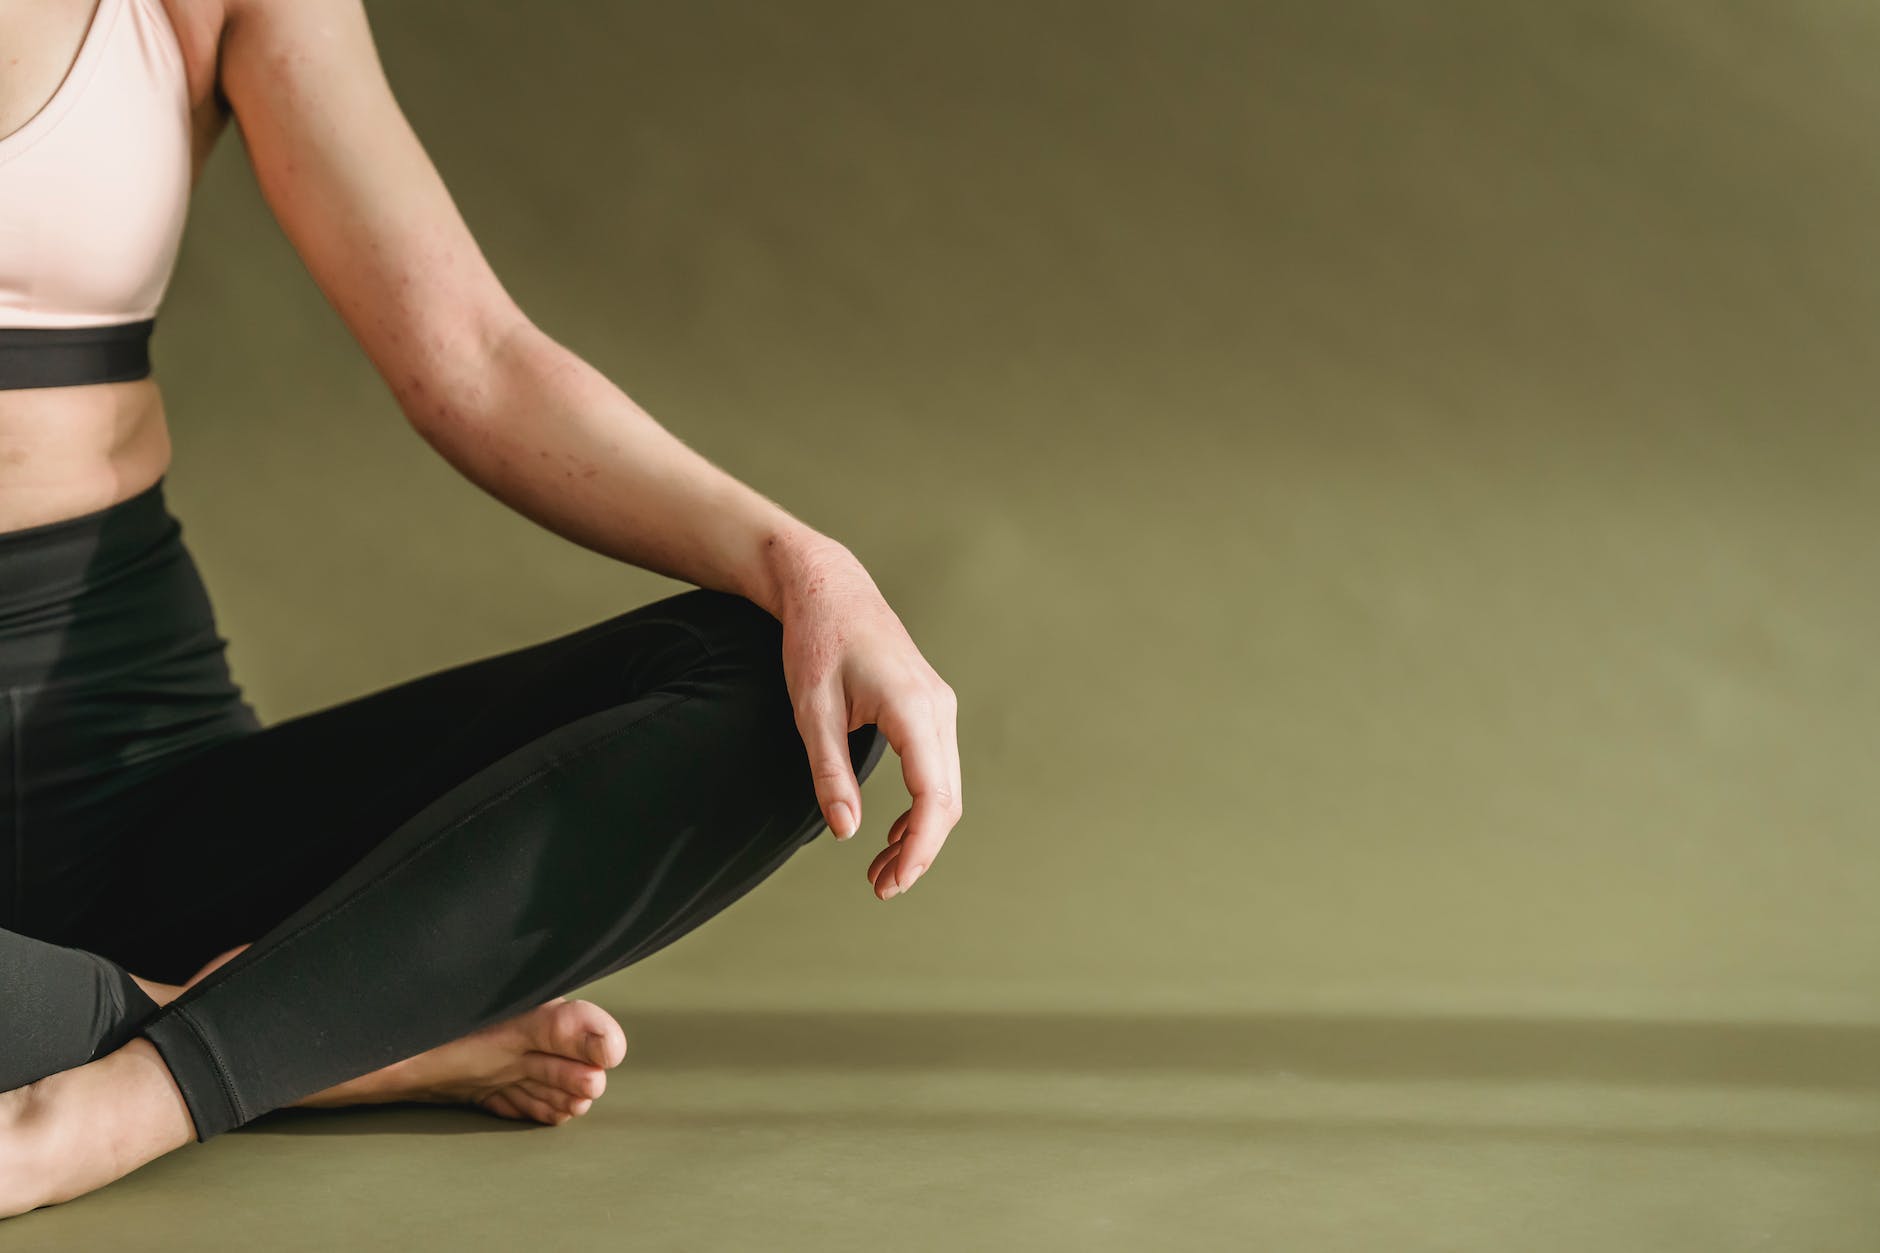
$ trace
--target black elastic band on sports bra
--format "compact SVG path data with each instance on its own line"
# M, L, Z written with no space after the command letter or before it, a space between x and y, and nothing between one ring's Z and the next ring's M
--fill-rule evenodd
M151 374L148 346L155 317L134 322L84 327L18 328L0 327L0 390L69 386L140 379Z

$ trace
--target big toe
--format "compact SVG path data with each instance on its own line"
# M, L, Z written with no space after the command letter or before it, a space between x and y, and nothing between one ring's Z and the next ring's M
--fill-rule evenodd
M581 1000L568 1000L550 1006L540 1019L533 1047L541 1051L558 1054L604 1068L616 1067L624 1058L628 1047L624 1030L608 1012L592 1002Z

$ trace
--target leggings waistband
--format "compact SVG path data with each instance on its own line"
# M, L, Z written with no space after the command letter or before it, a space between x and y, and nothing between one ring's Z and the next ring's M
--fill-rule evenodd
M65 519L0 533L0 687L42 686L99 676L214 642L213 615L192 558L183 542L181 522L168 510L162 476L150 486L110 506Z
M71 581L96 562L119 565L164 539L166 531L177 522L168 510L164 492L167 475L161 475L153 484L118 502L83 514L0 533L0 613L5 603L42 593L49 584Z

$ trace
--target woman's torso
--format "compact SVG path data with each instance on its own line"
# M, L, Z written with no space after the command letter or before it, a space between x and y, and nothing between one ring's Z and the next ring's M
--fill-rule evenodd
M160 387L154 376L128 381L0 391L0 533L81 515L123 501L154 483L168 469L171 447ZM0 77L0 143L29 123L54 96L71 68L101 0L0 0L0 54L8 68ZM151 0L171 22L185 65L191 125L192 157L189 181L192 189L229 116L214 88L224 14L222 0Z

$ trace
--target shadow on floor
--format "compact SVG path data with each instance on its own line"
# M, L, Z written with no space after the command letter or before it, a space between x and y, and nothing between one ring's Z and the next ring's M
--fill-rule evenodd
M776 1011L635 1011L615 1008L631 1041L627 1064L637 1073L773 1070L863 1071L976 1070L1062 1074L1178 1074L1386 1081L1553 1081L1857 1092L1880 1088L1880 1029L1863 1025L1327 1015L1125 1015L1005 1012L883 1013ZM243 1130L271 1134L486 1134L530 1131L534 1126L470 1110L414 1104L369 1109L275 1111ZM668 1111L653 1118L711 1118ZM1247 1119L1224 1120L1245 1129Z
M610 1006L627 1030L633 1065L657 1069L786 1068L899 1070L977 1068L1005 1071L1262 1073L1333 1079L1412 1080L1548 1080L1854 1090L1880 1088L1880 1027L1866 1025L1331 1015L1097 1014L992 1012L876 1013L634 1011Z

